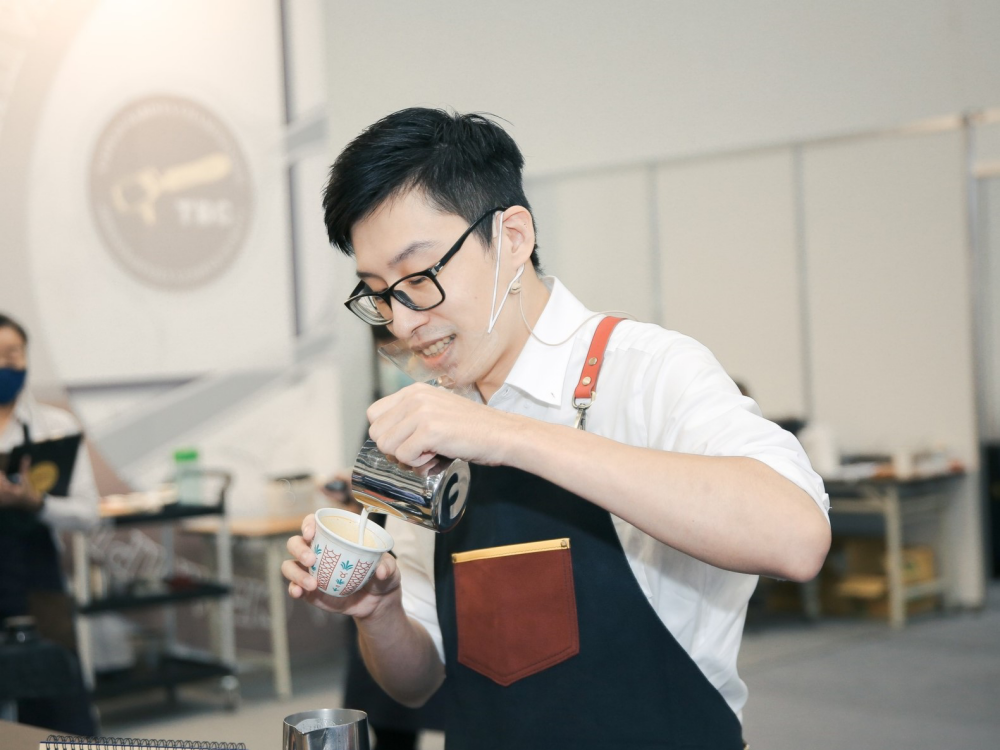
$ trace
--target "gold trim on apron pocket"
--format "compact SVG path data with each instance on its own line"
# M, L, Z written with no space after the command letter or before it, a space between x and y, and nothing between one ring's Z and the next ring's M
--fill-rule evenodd
M570 548L570 538L556 539L495 547L452 554L452 563L458 563L484 559L516 555Z

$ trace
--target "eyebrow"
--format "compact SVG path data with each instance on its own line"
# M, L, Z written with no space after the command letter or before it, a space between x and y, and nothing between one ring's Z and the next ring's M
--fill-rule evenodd
M390 268L394 267L416 253L426 249L436 247L439 243L432 240L418 240L410 244L391 259L388 264ZM376 273L361 271L356 271L356 274L359 279L380 278Z

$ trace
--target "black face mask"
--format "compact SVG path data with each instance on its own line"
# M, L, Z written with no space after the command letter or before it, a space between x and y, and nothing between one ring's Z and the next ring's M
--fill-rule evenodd
M18 397L24 386L26 378L26 369L20 370L8 367L0 368L0 405L6 406L14 402Z

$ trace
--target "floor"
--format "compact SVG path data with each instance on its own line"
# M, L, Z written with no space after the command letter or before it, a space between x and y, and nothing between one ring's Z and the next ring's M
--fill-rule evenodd
M799 620L771 622L747 630L741 654L741 673L751 692L744 714L745 735L755 750L894 750L981 750L1000 746L1000 587L992 586L983 611L917 617L902 632L892 632L883 623L851 620L832 620L813 624ZM235 713L207 706L203 698L221 707L221 700L212 694L187 694L167 714L162 704L107 705L103 707L104 733L120 736L161 737L245 742L250 750L274 750L280 747L282 718L297 711L340 706L343 664L299 666L294 673L295 696L285 703L273 699L267 679L245 677L243 707ZM444 746L441 733L428 733L421 737L420 750L438 750Z

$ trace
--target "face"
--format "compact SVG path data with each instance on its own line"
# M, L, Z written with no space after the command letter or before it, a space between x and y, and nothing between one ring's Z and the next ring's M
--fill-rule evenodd
M0 330L0 368L9 368L17 370L24 370L27 366L26 344L16 330L4 325Z
M445 302L429 310L415 312L393 299L393 320L388 326L393 335L417 354L426 367L460 385L504 380L523 346L516 301L508 300L491 334L486 333L490 317L497 255L487 250L477 233L473 233L436 278L445 292ZM374 291L383 291L401 277L424 270L438 262L470 224L460 216L444 213L429 204L420 192L410 192L381 206L374 214L354 226L352 234L358 276ZM524 209L515 208L505 213L496 306L500 304L505 290L521 264L530 261L531 236L526 257L522 258L527 241L522 230L525 216L530 227L530 217ZM486 219L495 229L498 218Z

